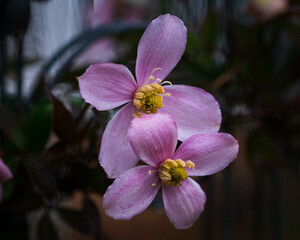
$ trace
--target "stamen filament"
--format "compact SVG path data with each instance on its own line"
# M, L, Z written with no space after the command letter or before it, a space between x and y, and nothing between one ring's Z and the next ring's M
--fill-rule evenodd
M158 178L156 178L156 179L152 184L153 188L154 187L158 184L156 184L158 180Z
M167 80L164 81L160 83L161 85L166 84L172 85L173 84L169 81L165 81Z
M147 84L150 80L154 80L155 78L153 75L154 72L158 70L161 70L161 68L159 67L154 69L153 70L151 73L151 74L145 82L144 85Z
M153 69L152 73L151 74L152 76L154 72L158 70L162 70L161 69L160 67Z

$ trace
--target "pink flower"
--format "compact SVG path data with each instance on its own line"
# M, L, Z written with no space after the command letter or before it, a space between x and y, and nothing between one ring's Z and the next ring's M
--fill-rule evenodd
M194 87L183 85L162 85L169 82L161 81L171 72L182 56L185 48L187 35L186 28L181 20L175 16L167 14L160 16L151 23L145 31L139 43L137 54L136 67L136 73L137 83L128 68L123 65L108 63L97 64L90 66L82 76L78 78L80 91L83 98L97 109L101 111L115 108L126 103L111 120L108 124L103 135L99 157L100 163L109 177L113 178L128 170L136 165L138 158L128 142L127 134L130 123L134 116L140 116L141 114L166 113L170 115L176 122L178 129L178 139L182 141L195 134L200 133L213 133L218 132L221 120L221 115L219 107L213 96L201 89Z
M12 178L12 174L10 170L7 166L7 164L6 166L0 157L0 200L1 202L3 191L1 182L4 181L8 180L8 179Z
M74 64L75 68L89 65L90 64L98 62L103 62L116 58L116 53L114 49L113 50L114 45L114 41L110 36L99 41L97 41L87 48L76 60ZM84 13L84 24L87 29L94 28L101 25L107 24L113 22L113 1L101 0L94 10L93 6L91 6L86 9Z
M128 138L132 147L141 160L147 164L130 169L115 179L113 183L107 190L103 198L103 204L106 214L115 219L128 220L146 209L152 201L161 187L165 210L167 215L174 226L179 229L184 229L192 226L203 210L206 199L206 196L199 185L193 179L187 176L203 176L215 173L223 169L236 158L238 150L238 143L231 135L223 133L199 134L193 136L184 141L174 154L177 143L177 129L175 121L166 114L156 114L154 115L144 115L132 121L128 134ZM125 156L121 161L127 161Z
M141 22L143 16L141 7L131 6L127 6L126 2L118 0L99 0L94 8L93 4L89 6L84 13L84 17L83 21L86 28L94 28L98 26L107 24L111 23L120 18L125 20L127 22L134 23ZM96 63L102 62L111 61L117 58L118 52L116 49L116 41L111 37L107 37L97 41L87 48L76 60L74 64L75 68L85 66ZM117 47L122 50L122 47Z

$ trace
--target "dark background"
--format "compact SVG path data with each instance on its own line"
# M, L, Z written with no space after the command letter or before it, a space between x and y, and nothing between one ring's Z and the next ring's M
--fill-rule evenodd
M295 0L276 8L276 1L200 0L123 1L114 0L108 5L94 6L95 15L86 10L98 1L58 1L0 0L0 88L1 92L0 117L0 156L12 171L14 178L3 182L4 194L0 206L0 239L216 239L279 239L289 240L300 239L299 183L300 131L300 2ZM165 215L161 198L157 197L147 210L129 221L116 221L105 216L101 204L101 196L112 181L108 179L98 163L98 154L103 130L113 111L99 112L85 103L79 94L76 76L81 75L89 64L97 62L112 62L124 64L134 73L137 44L149 21L166 12L176 15L184 21L188 29L188 43L182 59L167 79L174 84L185 84L200 87L213 94L220 104L223 119L221 131L231 133L239 142L240 148L238 158L227 168L218 174L197 179L207 194L205 210L193 227L187 230L175 230Z

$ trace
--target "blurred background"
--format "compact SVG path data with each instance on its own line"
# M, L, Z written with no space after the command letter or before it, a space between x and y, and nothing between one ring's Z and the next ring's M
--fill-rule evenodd
M2 182L3 196L0 205L0 239L161 239L202 239L206 240L223 239L249 239L291 240L300 239L300 180L300 3L296 0L0 0L0 157L12 172L13 178ZM223 117L221 131L231 133L239 142L240 148L238 158L228 167L216 175L196 178L208 196L204 211L192 228L185 230L176 230L166 217L160 194L148 209L129 221L115 221L103 213L101 197L112 182L106 175L98 162L98 154L103 130L115 111L100 112L85 103L79 93L76 77L81 75L90 64L102 62L112 62L124 64L134 73L137 47L140 37L151 20L164 13L170 13L182 19L189 30L186 49L181 61L167 78L173 83L190 85L202 88L214 95L220 105Z

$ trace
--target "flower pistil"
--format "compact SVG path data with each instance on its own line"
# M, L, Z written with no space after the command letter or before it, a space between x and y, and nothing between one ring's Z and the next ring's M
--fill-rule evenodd
M167 83L172 84L168 81L160 82L162 81L158 78L155 79L153 75L154 72L161 69L162 68L155 68L150 75L144 85L137 89L133 102L134 106L136 107L136 111L133 115L134 117L138 117L143 114L141 113L150 114L157 113L159 109L163 107L163 96L171 96L171 94L169 93L165 93L165 91L162 85L162 84ZM148 84L149 81L154 81L150 84Z
M188 167L188 168L192 168L194 171L195 165L193 162L189 160L185 162L183 160L179 159L176 160L168 159L161 164L158 170L158 175L164 185L169 186L178 186L182 184L181 182L185 180L188 176L188 174L185 168Z

